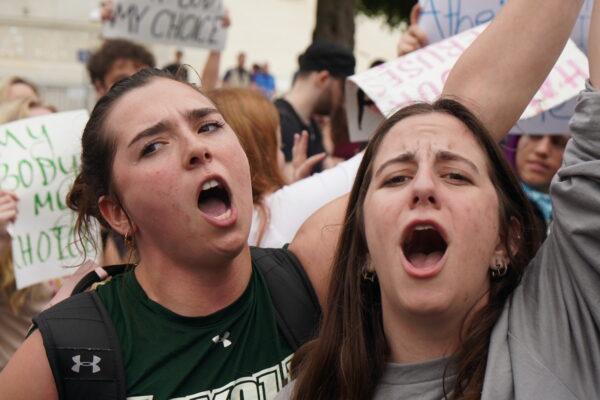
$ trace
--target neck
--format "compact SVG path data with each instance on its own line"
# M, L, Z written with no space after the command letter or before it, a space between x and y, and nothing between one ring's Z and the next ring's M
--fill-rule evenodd
M423 362L448 356L454 353L458 347L459 340L458 333L460 326L456 326L452 324L430 323L416 319L409 319L386 316L385 311L383 316L384 326L384 331L390 351L390 362L405 364Z
M237 300L243 293L249 283L252 271L249 246L245 246L241 253L232 260L224 261L218 265L203 266L199 265L183 265L158 257L148 258L154 261L141 262L135 270L136 277L144 291L150 299L179 315L190 317L206 316L225 308Z
M384 331L390 351L390 361L403 364L424 362L453 355L459 349L461 341L460 331L468 327L476 311L481 309L488 301L488 295L483 295L469 310L466 320L464 312L449 313L445 315L418 315L402 312L397 312L387 304L382 297L383 322Z
M284 97L293 107L297 114L298 114L305 124L309 124L315 105L315 101L318 97L318 93L314 93L310 87L308 82L301 81L297 81L292 88Z

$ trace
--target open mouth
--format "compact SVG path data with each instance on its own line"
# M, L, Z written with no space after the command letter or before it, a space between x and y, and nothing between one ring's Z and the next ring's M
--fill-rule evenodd
M405 238L402 246L405 257L411 263L413 267L418 269L431 267L435 265L441 260L445 253L448 246L446 241L443 236L436 227L430 224L416 224L409 228L408 232L405 234Z
M231 213L231 200L230 195L224 183L216 179L210 179L203 183L198 199L198 207L202 212L211 217L218 219L223 219L228 217Z

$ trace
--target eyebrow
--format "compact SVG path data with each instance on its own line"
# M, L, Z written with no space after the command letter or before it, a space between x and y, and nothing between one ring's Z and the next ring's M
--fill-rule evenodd
M437 151L435 157L435 161L454 161L461 162L466 164L478 174L481 173L477 167L474 163L467 159L455 153L448 151ZM413 162L416 157L414 152L407 152L399 155L383 163L377 170L374 177L377 177L384 169L390 165L398 163Z
M415 153L413 152L407 152L399 155L393 158L388 160L381 165L377 170L375 174L375 178L376 177L387 167L392 164L408 162L411 162L415 160Z
M143 130L136 135L128 145L130 147L140 140L146 138L158 135L158 134L167 130L173 125L166 119L158 122L150 127ZM206 116L219 112L214 108L208 107L206 108L194 109L184 113L184 118L188 121L196 121L205 118Z
M478 174L481 173L480 172L476 165L471 161L463 157L458 154L448 151L440 151L436 153L436 161L452 161L461 162L466 164Z

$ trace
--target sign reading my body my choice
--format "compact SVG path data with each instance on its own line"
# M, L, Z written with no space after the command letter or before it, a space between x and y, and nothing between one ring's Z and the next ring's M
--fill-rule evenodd
M103 31L103 36L107 38L126 38L131 40L152 43L170 44L179 46L196 47L218 50L222 50L225 45L227 30L223 25L224 8L222 0L118 0L115 6L113 20L104 24Z
M19 212L15 224L9 227L12 237L12 251L17 287L21 288L70 274L74 271L63 266L72 266L82 263L81 246L77 246L73 228L75 216L66 206L66 195L70 189L79 166L81 147L81 134L88 119L87 111L82 110L37 117L18 121L0 126L0 186L3 190L15 192L19 198ZM93 256L92 252L87 246L88 256Z

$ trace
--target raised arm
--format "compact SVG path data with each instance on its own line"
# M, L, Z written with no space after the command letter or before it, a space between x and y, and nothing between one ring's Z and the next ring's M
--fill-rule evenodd
M202 72L201 80L202 88L205 92L212 90L216 88L218 83L219 70L220 66L221 52L219 51L211 51L209 54Z
M443 96L456 98L471 109L483 121L497 141L502 139L516 122L552 68L561 53L578 16L583 0L510 0L491 24L462 55L450 73L443 92Z

